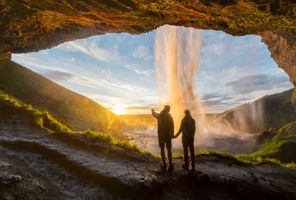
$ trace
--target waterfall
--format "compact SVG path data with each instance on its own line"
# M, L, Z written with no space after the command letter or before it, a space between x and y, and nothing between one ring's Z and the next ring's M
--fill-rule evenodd
M168 103L172 107L171 112L177 127L179 126L180 121L184 115L184 109L189 109L192 113L195 116L203 112L203 108L197 95L196 94L195 86L196 75L199 70L199 63L202 44L202 31L191 28L186 28L171 26L164 26L157 29L156 35L155 58L158 85L160 100L160 104Z
M171 112L174 119L176 129L178 129L182 118L183 118L185 109L189 109L196 120L198 136L198 143L204 145L212 145L215 138L219 138L227 136L248 137L247 131L250 126L262 125L263 119L262 105L258 104L248 107L242 111L234 112L233 119L227 120L222 119L223 114L217 118L222 120L209 120L206 116L206 109L202 104L196 92L196 80L200 67L200 58L202 46L202 31L197 29L171 26L166 25L158 28L156 32L155 49L155 61L157 76L157 81L160 103L160 105L169 104L171 107Z

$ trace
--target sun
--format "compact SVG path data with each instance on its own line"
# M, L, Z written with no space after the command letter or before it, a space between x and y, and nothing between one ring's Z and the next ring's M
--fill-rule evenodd
M112 108L112 112L118 115L120 115L125 114L125 110L126 112L125 108L119 105L117 105Z

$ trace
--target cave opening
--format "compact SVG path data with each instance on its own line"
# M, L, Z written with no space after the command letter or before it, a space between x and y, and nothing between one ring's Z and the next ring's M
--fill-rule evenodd
M296 153L296 2L287 0L194 0L166 1L122 0L21 0L0 0L0 169L0 199L104 199L237 199L296 199ZM166 132L164 142L158 130L159 116L153 110L160 114L167 104L172 106L170 111L175 123L174 137ZM198 127L193 141L192 133L177 132L181 120L187 113L183 109L189 109ZM162 145L169 146L172 138L172 159L170 159L170 148L164 149L168 159L164 159ZM186 158L186 146L190 147L190 163Z
M23 65L65 87L90 98L117 114L129 118L129 122L136 120L132 116L142 116L141 122L131 122L136 124L133 129L125 132L132 139L134 143L154 152L158 152L156 141L155 122L145 116L150 114L150 108L161 109L161 105L169 102L169 94L160 95L158 90L157 79L155 44L157 34L157 30L151 32L139 35L131 35L126 33L116 34L112 33L80 40L64 43L54 48L36 53L20 54L14 54L12 60ZM284 91L292 87L288 77L277 65L272 59L266 46L260 41L260 37L252 35L235 37L220 31L206 30L199 30L202 35L202 46L199 53L191 52L193 55L200 56L198 73L194 76L195 83L193 88L205 110L203 114L212 122L209 126L213 126L217 117L229 120L236 118L238 124L246 123L246 117L249 121L250 116L246 116L230 111L247 105L243 112L253 111L254 122L258 120L257 111L262 109L259 105L253 106L254 101L264 96ZM234 131L228 129L224 131L211 131L197 137L198 147L202 149L212 148L232 153L243 153L252 151L254 146L254 134L250 135L248 130L244 130L233 136ZM166 90L169 84L164 79L162 87ZM174 146L180 150L180 140ZM236 143L235 147L229 147L231 143ZM257 126L251 132L258 131ZM260 116L265 115L260 110ZM187 28L180 28L186 32Z

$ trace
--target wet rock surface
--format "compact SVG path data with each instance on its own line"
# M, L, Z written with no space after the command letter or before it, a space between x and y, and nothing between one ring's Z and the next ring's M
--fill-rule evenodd
M244 165L235 160L218 156L206 155L197 157L196 162L197 170L193 173L181 169L182 159L174 159L175 169L172 173L158 173L160 160L149 156L130 151L101 142L85 138L79 135L73 135L65 133L49 133L48 131L26 126L26 122L21 123L23 116L13 116L14 121L6 120L0 124L0 165L1 169L0 178L1 185L0 190L0 199L134 199L265 199L269 198L276 199L296 199L296 170L272 165L262 165L254 166ZM15 124L16 119L20 122Z
M44 179L43 179L42 175L35 173L26 167L25 163L19 160L14 157L7 155L5 150L0 146L0 199L7 200L13 200L18 199L31 200L40 199L44 200L55 199L61 199L62 197L55 187L53 186Z

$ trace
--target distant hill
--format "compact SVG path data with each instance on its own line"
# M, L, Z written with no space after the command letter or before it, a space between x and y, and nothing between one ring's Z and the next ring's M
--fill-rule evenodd
M230 110L224 112L220 114L216 114L215 117L211 116L211 120L222 122L225 124L231 124L234 128L241 129L247 129L244 131L253 132L261 132L265 129L274 128L278 128L286 124L291 122L296 121L296 105L292 103L293 88L292 89L279 93L265 96L253 102L244 104Z
M99 131L116 131L117 126L113 124L119 118L111 112L92 100L65 88L42 76L12 61L5 60L7 61L0 61L0 89L10 95L14 96L22 101L35 107L41 110L46 110L54 116L76 129L81 130L89 129Z
M294 89L290 89L281 93L266 96L258 100L262 101L264 112L264 118L265 128L271 128L269 127L278 128L286 124L296 120L296 104L292 102L293 90Z

